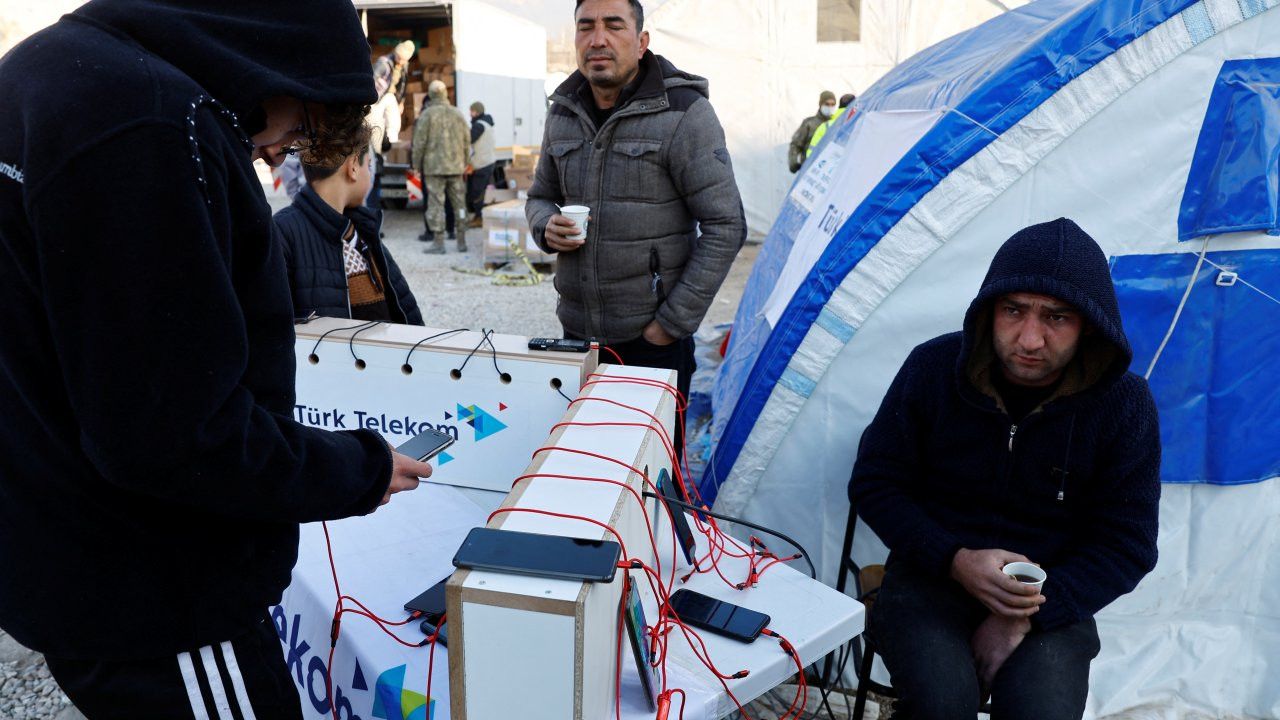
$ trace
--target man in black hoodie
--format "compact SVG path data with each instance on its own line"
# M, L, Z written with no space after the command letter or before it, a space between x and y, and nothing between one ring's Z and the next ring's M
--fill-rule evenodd
M911 719L974 717L981 699L991 694L993 717L1080 718L1088 691L1088 667L1100 648L1093 614L1131 589L1155 566L1158 519L1160 445L1156 409L1145 380L1127 371L1131 358L1105 256L1094 240L1070 220L1060 219L1019 230L997 253L960 331L920 344L908 357L863 438L849 488L851 504L892 551L868 624L901 699L895 708ZM1004 565L1017 561L1038 563L1048 574L1042 592L1001 572Z
M374 96L368 48L350 0L93 0L0 59L0 97L5 98L0 134L0 161L19 170L0 179L0 398L5 426L0 436L0 550L6 576L0 587L0 625L22 644L45 653L51 672L75 703L91 718L298 717L300 704L266 609L279 601L296 559L299 523L369 513L396 492L413 488L431 467L395 453L372 431L325 432L292 421L294 399L293 313L280 245L252 158L275 165L300 142L304 156L322 150L332 127L360 122Z

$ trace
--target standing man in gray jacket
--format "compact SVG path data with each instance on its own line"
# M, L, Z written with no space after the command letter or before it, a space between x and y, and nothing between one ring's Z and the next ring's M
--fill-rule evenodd
M678 70L667 60L648 51L649 37L643 30L643 10L639 0L578 0L575 13L578 69L552 94L539 162L526 207L529 226L541 248L558 254L555 284L559 294L558 315L566 337L597 340L617 353L625 364L677 369L679 389L686 397L694 367L693 336L746 237L745 219L722 128L707 98L707 80ZM573 239L579 228L556 207L570 203L591 209L585 239Z

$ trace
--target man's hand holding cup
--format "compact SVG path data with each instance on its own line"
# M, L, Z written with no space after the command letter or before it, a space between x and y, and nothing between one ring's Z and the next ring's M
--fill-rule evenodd
M543 233L548 247L559 252L566 252L576 250L586 243L586 234L589 218L589 208L582 206L565 206L561 208L562 214L552 215Z

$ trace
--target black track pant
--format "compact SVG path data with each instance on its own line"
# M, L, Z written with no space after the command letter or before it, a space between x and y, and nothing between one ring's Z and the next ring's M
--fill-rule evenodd
M170 656L136 661L110 661L69 659L46 655L47 667L64 692L89 720L296 720L302 717L299 696L284 659L280 641L271 620L265 618L249 631L233 639Z

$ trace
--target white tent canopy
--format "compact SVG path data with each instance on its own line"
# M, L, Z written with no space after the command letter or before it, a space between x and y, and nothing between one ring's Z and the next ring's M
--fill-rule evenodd
M1280 540L1273 521L1280 506L1280 237L1280 26L1279 0L1040 0L911 57L860 97L860 113L833 128L786 197L747 286L713 397L715 450L700 487L719 509L780 530L801 541L832 580L848 511L846 489L858 438L907 353L919 342L957 329L998 245L1019 228L1065 215L1080 223L1108 253L1138 373L1153 365L1150 382L1161 412L1163 455L1159 566L1137 588L1098 615L1103 650L1093 666L1087 716L1181 718L1194 711L1218 717L1280 717ZM854 553L866 562L884 554L862 529ZM838 227L810 220L834 209Z
M892 67L924 48L1001 13L1006 6L1021 6L1027 0L952 0L924 3L907 0L861 0L859 41L855 42L817 42L819 23L837 21L845 17L819 18L819 0L668 0L645 20L653 51L672 60L680 69L709 78L712 102L724 126L750 230L764 234L771 225L795 176L787 168L787 146L801 120L817 112L820 91L859 94Z

